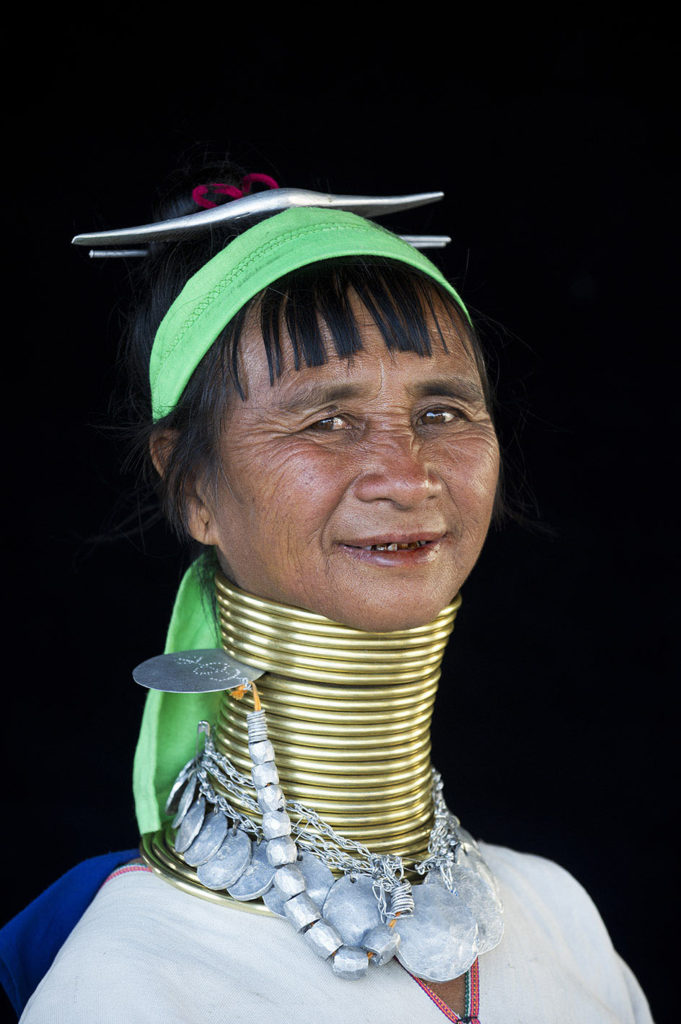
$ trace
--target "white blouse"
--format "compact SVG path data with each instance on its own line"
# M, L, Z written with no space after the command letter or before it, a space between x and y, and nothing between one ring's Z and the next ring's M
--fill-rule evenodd
M284 920L241 911L184 893L141 866L130 866L115 872L100 890L27 1005L20 1024L223 1024L362 1024L433 1024L444 1019L460 1020L396 962L371 970L363 980L349 981L336 977ZM499 881L504 907L505 932L498 947L479 958L479 1005L469 1007L480 1024L651 1024L648 1004L634 976L613 948L601 918L586 892L567 872L548 860L480 843L483 855Z

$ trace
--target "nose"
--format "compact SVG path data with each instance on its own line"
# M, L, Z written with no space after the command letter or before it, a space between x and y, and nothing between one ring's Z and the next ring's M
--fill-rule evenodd
M354 492L358 499L365 502L387 501L402 509L411 509L430 499L441 496L442 482L434 467L429 462L421 444L409 433L399 433L373 440L364 451L362 468L355 481Z

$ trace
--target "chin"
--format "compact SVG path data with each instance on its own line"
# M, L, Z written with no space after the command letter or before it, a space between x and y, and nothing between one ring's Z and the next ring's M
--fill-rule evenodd
M420 627L431 623L454 598L455 594L443 599L434 599L430 594L427 600L413 599L403 593L398 601L378 601L356 598L351 605L336 606L334 610L321 612L329 618L348 626L371 632L389 632Z

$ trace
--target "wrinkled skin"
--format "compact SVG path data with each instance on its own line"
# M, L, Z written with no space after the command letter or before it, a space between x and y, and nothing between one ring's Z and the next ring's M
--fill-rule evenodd
M375 632L420 626L432 620L455 596L477 559L489 525L498 478L499 451L495 432L485 403L476 365L445 316L440 322L449 352L445 352L433 325L433 357L388 352L376 326L361 307L363 349L349 362L332 354L324 366L295 370L286 345L283 375L271 385L261 334L255 325L246 328L240 344L241 371L246 399L231 398L220 442L221 469L217 481L202 480L189 504L190 531L202 544L215 545L223 571L237 586L259 596L310 610L346 624ZM364 550L368 545L411 544L403 550Z

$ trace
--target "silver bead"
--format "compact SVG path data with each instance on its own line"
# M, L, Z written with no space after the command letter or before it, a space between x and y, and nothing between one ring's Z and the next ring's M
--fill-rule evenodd
M333 957L333 970L335 974L346 979L351 980L358 979L366 975L368 968L368 956L366 951L358 948L344 945L340 947Z
M310 927L304 934L305 939L310 945L315 953L322 958L326 959L338 950L342 944L342 940L339 934L335 928L322 918Z
M395 955L400 944L400 937L395 927L391 927L384 924L379 924L368 931L362 938L362 947L373 954L370 962L375 966L381 966L390 961Z
M321 913L318 906L307 894L303 892L289 900L284 904L284 908L286 916L291 922L297 931L301 931L321 918Z
M299 894L306 890L305 880L302 871L294 864L290 864L279 867L275 872L274 877L274 884L281 894L286 898L290 898Z
M292 826L288 814L284 811L271 811L263 814L262 821L263 834L266 840L276 839L286 835L290 835Z
M305 885L305 890L310 897L318 906L322 907L329 891L335 880L329 868L308 851L301 851L294 866L301 872ZM278 915L284 917L284 904L286 899L275 885L262 897L269 910Z
M285 799L282 788L277 785L270 785L256 791L257 800L261 811L274 811L284 809L285 803Z
M249 751L253 765L261 764L266 762L275 760L275 755L273 745L268 739L255 741L249 744Z
M251 772L252 780L257 790L273 784L277 785L279 781L278 771L273 760L254 766Z
M266 853L268 861L273 867L277 867L287 864L295 862L298 854L297 846L290 836L286 835L281 837L270 840L267 844L267 848Z

